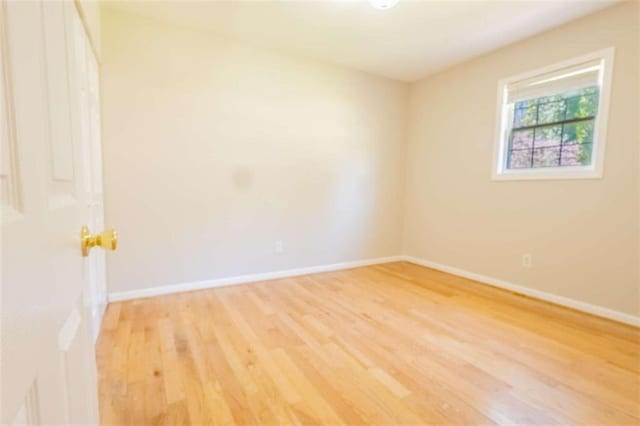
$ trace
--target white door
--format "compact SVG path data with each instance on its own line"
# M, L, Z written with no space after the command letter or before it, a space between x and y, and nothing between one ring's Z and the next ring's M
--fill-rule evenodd
M1 144L0 175L2 215L2 279L1 404L0 423L7 424L96 424L98 417L95 359L93 343L104 307L104 258L100 248L94 248L86 258L81 256L79 235L82 225L89 225L92 231L102 231L102 211L97 66L73 2L52 1L4 2L0 2L0 128Z
M78 97L73 106L78 109L71 114L80 118L76 130L81 133L75 138L82 141L83 155L82 162L83 166L82 186L89 211L88 228L94 232L104 229L104 217L102 171L102 157L99 82L99 66L80 18L73 7L69 7L73 13L69 13L68 31L69 42L73 44L73 65L71 69L71 89ZM94 250L87 258L88 284L88 296L91 303L90 317L91 321L91 331L94 341L98 336L101 319L107 304L106 279L106 259L105 252L101 250Z

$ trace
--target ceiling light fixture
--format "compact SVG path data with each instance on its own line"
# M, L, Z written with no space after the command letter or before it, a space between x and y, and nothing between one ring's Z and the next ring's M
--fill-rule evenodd
M369 0L369 2L374 9L385 10L390 9L397 4L399 0Z

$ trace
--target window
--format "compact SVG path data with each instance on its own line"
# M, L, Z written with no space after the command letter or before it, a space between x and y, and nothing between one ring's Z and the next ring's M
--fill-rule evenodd
M606 123L613 56L612 48L504 80L499 83L497 135L493 179L552 179L597 178L602 176L602 171L606 131Z

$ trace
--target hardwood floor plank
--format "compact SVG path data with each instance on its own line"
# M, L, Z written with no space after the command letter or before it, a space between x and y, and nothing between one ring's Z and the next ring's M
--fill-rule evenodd
M381 265L109 304L96 350L102 424L224 425L503 424L640 424L640 330L409 263L398 262Z

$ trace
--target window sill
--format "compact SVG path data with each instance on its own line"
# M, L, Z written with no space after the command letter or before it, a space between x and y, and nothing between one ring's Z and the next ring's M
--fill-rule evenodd
M512 170L500 172L494 172L492 175L492 181L512 181L535 180L565 180L588 179L601 179L603 176L601 171L590 168L585 168L579 167L568 169L569 168L553 168L533 170Z

